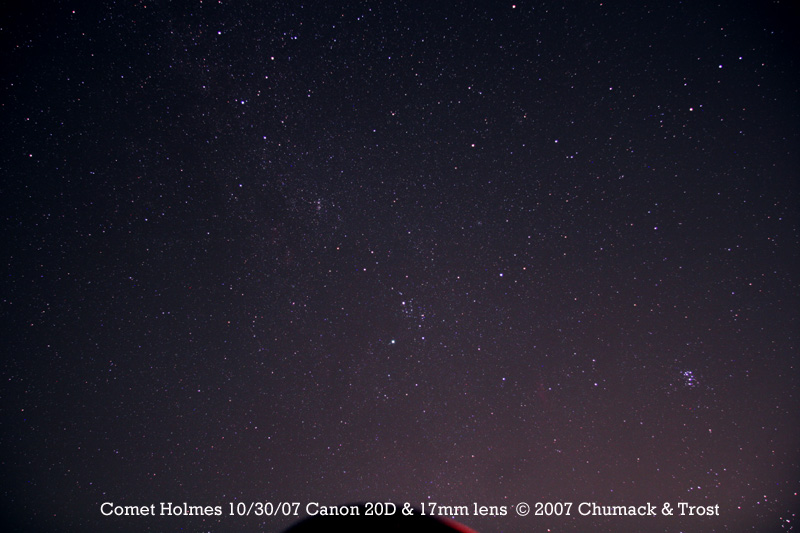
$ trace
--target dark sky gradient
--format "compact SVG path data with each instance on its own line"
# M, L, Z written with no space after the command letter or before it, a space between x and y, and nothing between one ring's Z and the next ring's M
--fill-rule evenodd
M534 531L773 531L797 527L800 445L798 380L800 108L798 104L798 11L781 2L347 2L204 2L18 2L0 14L0 156L3 235L0 439L3 521L25 531L280 531L298 518L228 517L229 502L318 502L328 505L369 501L509 506L509 517L459 517L480 533ZM577 504L632 505L719 505L719 517L608 518L578 516ZM100 503L127 505L170 502L223 506L224 517L105 518ZM574 502L571 517L517 517L512 507L519 502Z

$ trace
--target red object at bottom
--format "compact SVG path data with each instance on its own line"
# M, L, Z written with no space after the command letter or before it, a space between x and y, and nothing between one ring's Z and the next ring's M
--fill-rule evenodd
M399 511L391 516L364 516L367 508L364 504L357 506L359 513L346 516L316 516L310 517L290 527L283 533L319 533L335 531L346 531L350 533L365 533L369 532L398 533L478 533L472 529L451 519L438 517L424 516L416 509L408 517Z

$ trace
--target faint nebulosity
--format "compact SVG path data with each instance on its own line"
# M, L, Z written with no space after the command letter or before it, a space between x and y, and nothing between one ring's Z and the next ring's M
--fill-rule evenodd
M0 85L3 252L0 435L3 519L10 531L280 531L304 516L304 506L374 501L470 507L470 515L455 518L482 533L530 531L776 531L795 528L800 484L798 407L798 167L798 11L787 2L291 2L28 2L2 8ZM719 505L719 516L623 517L578 515L581 501L607 505ZM222 506L222 516L103 517L103 504ZM230 516L240 502L301 502L299 516ZM516 516L514 505L524 502L573 502L571 516ZM508 506L507 516L475 516L473 505Z

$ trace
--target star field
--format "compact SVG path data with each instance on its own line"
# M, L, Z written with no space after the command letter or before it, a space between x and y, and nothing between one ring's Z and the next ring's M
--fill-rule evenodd
M5 531L281 531L302 517L229 516L229 502L319 502L327 506L370 501L509 506L509 516L456 516L476 531L781 531L796 527L799 485L798 312L798 11L784 3L472 2L456 5L419 2L204 2L62 2L6 7L0 17L0 86L3 249L0 467ZM719 517L517 516L512 510L519 501L719 506ZM223 507L223 517L105 517L100 504L145 505L166 501Z

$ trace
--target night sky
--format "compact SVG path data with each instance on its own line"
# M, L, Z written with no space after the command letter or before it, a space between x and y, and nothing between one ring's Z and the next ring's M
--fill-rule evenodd
M483 533L533 531L778 531L797 527L800 504L800 398L798 394L800 125L798 11L786 2L391 2L16 2L0 14L0 158L3 235L0 425L0 510L8 531L280 531L305 516L304 505L383 501L470 506L458 520ZM582 501L606 505L719 505L719 516L611 517L578 515ZM103 517L102 503L121 505L179 504L221 506L223 516ZM230 516L230 504L300 502L298 517ZM571 516L516 516L515 505L572 501ZM508 516L474 517L472 504L507 506Z

